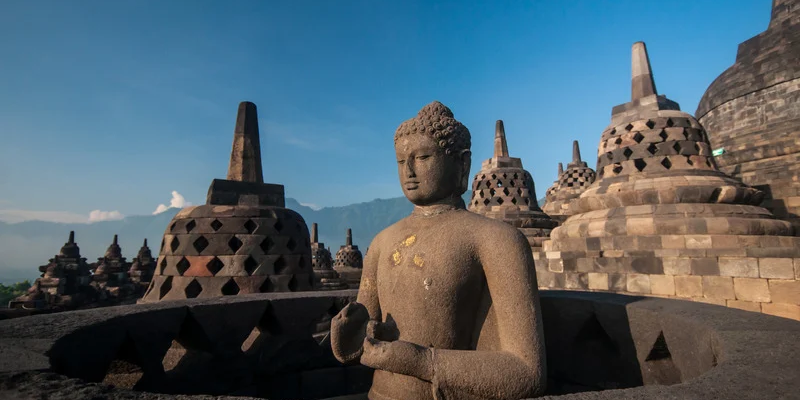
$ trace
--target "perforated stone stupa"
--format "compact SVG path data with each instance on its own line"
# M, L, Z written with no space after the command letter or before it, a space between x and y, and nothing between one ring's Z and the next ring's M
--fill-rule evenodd
M92 279L92 285L98 287L98 292L102 300L109 300L116 301L134 294L136 290L136 286L130 280L128 274L131 265L122 254L121 248L118 243L118 236L114 235L112 244L107 249L103 257L100 257L96 263L92 265L93 274Z
M582 160L578 141L573 141L573 150L572 161L567 166L566 171L559 171L558 180L546 194L546 202L543 208L544 212L558 221L562 222L572 213L569 208L569 202L573 199L578 197L596 180L596 174L594 170L588 167L587 163ZM562 166L559 162L559 170Z
M712 148L721 153L715 157L719 169L766 193L764 205L778 217L792 222L796 232L800 232L800 0L773 0L771 18L767 30L739 45L735 63L718 77L708 88L698 106L695 115L707 130Z
M346 230L346 244L340 247L335 256L334 265L334 269L348 285L350 289L358 288L360 283L363 266L363 256L357 245L353 245L351 228Z
M145 238L142 246L138 252L137 256L133 260L130 268L128 272L130 281L136 285L137 285L137 293L144 293L151 281L156 268L156 260L152 255L151 249L148 246L147 239Z
M800 244L788 222L776 219L769 211L759 206L764 194L717 170L705 130L691 115L680 111L678 104L657 93L644 43L633 44L632 101L613 108L611 123L603 132L598 151L597 180L569 205L575 213L551 233L552 240L545 243L548 270L539 270L539 281L543 286L617 291L682 297L755 310L782 309L791 311L800 301L793 270L793 258L800 257Z
M546 196L547 197L553 195L558 188L559 181L561 176L564 172L563 165L563 163L559 162L558 165L556 180L553 183L545 192Z
M146 302L163 300L230 295L264 292L311 290L313 285L309 232L305 222L299 214L285 207L284 189L282 185L263 183L256 104L244 102L239 105L227 180L215 179L211 183L205 205L185 208L176 215L166 229L153 282L142 300Z
M519 229L526 237L531 246L540 248L543 241L549 236L550 232L558 224L539 208L532 176L523 168L521 159L509 156L503 121L499 119L496 123L493 157L484 161L480 170L475 176L472 187L472 194L468 207L470 211L495 219L501 220Z
M54 258L50 259L48 264L38 267L42 277L37 278L27 294L19 297L9 303L9 308L29 308L44 309L48 308L65 310L76 308L95 301L97 297L97 292L90 284L92 279L90 267L85 258L80 256L80 249L75 240L74 231L70 231L68 241Z
M312 263L315 280L315 287L319 290L338 290L347 289L348 285L340 277L338 273L333 268L333 259L329 250L323 245L325 244L318 241L317 223L313 223L311 233L311 245Z

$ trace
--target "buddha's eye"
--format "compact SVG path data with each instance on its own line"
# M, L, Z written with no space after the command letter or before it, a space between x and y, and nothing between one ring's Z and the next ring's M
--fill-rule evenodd
M405 163L405 160L398 160L397 163L401 165Z
M427 155L419 155L421 156L417 156L416 159L421 160L425 160L429 158L431 156Z

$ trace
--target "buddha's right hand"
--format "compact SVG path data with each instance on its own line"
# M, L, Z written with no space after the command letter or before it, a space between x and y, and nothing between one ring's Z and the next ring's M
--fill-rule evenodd
M356 302L351 302L346 306L332 319L330 335L333 354L340 362L345 363L351 362L358 359L363 352L363 342L366 336L367 325L369 321L369 314L365 306Z

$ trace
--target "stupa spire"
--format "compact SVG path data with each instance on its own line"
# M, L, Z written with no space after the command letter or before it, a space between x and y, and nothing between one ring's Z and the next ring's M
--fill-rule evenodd
M314 243L318 242L318 234L317 227L318 227L317 223L313 223L312 225L311 234L311 242Z
M113 238L112 246L113 245L118 245L118 236L116 233Z
M352 233L351 229L348 228L346 234L346 246L352 246Z
M563 167L563 164L564 163L560 162L558 164L558 175L556 175L560 177L563 173L564 171Z
M508 148L505 133L503 120L496 120L496 126L494 142L494 157L509 157Z
M144 238L143 245L142 247L146 247L148 246L147 239L148 238Z
M573 146L572 163L578 163L582 162L581 157L579 145L579 142L576 140L573 141Z
M260 146L257 112L255 104L251 102L242 102L239 105L234 133L233 145L226 179L236 181L259 183L264 183L263 179Z
M74 231L70 231L67 244L73 244L75 243L74 238L75 240L75 235Z
M640 41L633 44L632 49L632 101L651 95L657 94L655 83L645 43Z

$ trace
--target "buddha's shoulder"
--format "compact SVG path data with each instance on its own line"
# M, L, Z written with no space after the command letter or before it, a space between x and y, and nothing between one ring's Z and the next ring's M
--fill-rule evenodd
M519 230L509 224L499 220L490 218L473 212L466 211L461 213L460 220L455 222L464 224L464 227L469 229L474 232L479 232L485 234L494 234L509 235L519 233Z

